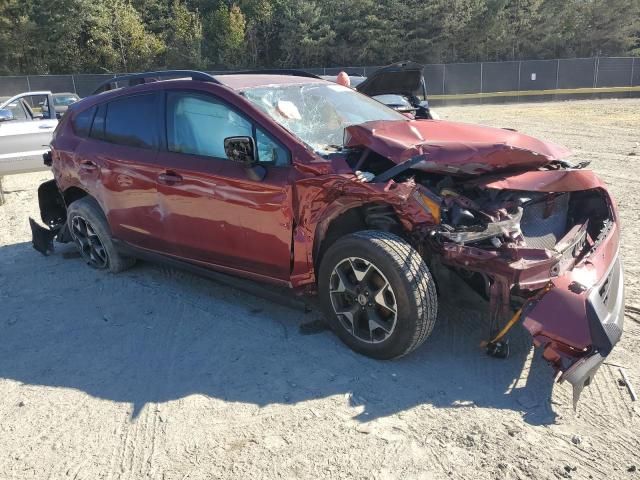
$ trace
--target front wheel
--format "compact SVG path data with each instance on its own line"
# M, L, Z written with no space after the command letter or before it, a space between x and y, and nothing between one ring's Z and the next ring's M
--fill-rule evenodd
M403 239L390 233L379 231L362 231L342 237L328 249L321 262L319 274L319 292L322 305L332 328L342 341L354 350L367 356L380 359L397 358L411 352L424 342L431 332L437 318L437 299L434 281L422 257Z

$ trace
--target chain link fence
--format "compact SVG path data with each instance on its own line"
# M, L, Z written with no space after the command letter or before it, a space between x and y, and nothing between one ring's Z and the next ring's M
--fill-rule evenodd
M640 58L628 57L598 57L588 58L469 63L437 64L424 65L424 73L429 95L440 101L463 100L468 97L490 101L501 98L514 97L521 100L527 98L564 98L585 92L572 92L578 89L610 90L604 94L619 96L640 95L633 87L640 87ZM0 77L0 98L27 91L48 90L55 92L73 92L82 97L90 95L96 86L114 75L106 74L76 74L78 75L8 76ZM305 68L308 72L321 75L336 75L342 70L353 75L369 76L381 66L345 67ZM598 95L599 91L586 91Z

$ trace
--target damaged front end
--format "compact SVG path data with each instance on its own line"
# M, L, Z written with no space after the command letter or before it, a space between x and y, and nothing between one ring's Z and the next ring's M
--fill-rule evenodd
M561 379L573 383L576 402L583 387L589 383L597 368L621 336L624 304L623 275L618 250L619 232L611 200L599 182L593 182L586 191L582 189L590 171L545 171L547 177L563 175L566 183L564 192L540 191L540 184L519 179L528 190L501 189L490 183L465 185L457 189L449 187L442 190L443 220L439 228L430 232L432 245L441 253L442 263L456 269L476 287L481 286L490 303L494 331L513 309L520 309L520 318L547 360L559 371L563 372Z
M358 126L350 131L351 146L359 145L368 152L368 161L359 162L358 169L374 172L374 181L416 182L414 197L438 221L417 226L411 233L428 263L442 265L456 272L489 301L491 328L488 350L495 355L507 330L519 320L532 336L536 346L541 348L544 357L564 379L573 385L575 406L584 386L588 385L604 359L621 337L624 312L623 272L619 252L620 231L614 203L600 180L589 170L570 167L563 159L567 150L510 131L462 126L455 124L453 128L469 129L468 141L455 143L428 133L429 127L410 121L408 127L397 124Z

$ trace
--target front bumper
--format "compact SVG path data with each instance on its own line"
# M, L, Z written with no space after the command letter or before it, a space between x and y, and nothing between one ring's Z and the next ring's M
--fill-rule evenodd
M599 367L620 339L623 331L624 311L624 277L622 263L617 250L610 251L618 242L613 242L609 245L604 245L593 255L593 259L553 280L551 289L527 308L524 317L523 325L532 335L535 345L543 349L543 356L557 371L562 372L559 381L567 381L573 385L574 408L584 387L589 385ZM602 266L606 267L601 276L599 272ZM592 278L598 279L590 284Z

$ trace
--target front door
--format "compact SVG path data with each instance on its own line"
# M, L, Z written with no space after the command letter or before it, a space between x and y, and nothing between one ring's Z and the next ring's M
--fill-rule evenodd
M292 176L294 172L290 165L290 153L279 143L230 106L212 95L186 91L168 91L166 103L167 150L159 154L159 162L166 168L164 176L159 177L158 189L160 206L166 212L165 231L175 246L177 255L187 260L205 265L218 266L288 281L290 276L292 229ZM224 139L233 136L249 136L255 138L260 162L268 174L261 180L254 177L241 165L227 159L224 150Z

